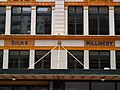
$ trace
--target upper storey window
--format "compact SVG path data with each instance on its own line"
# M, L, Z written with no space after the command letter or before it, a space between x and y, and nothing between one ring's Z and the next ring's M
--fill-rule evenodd
M110 68L110 51L102 51L96 50L94 51L90 51L89 56L90 59L89 62L90 69L101 69Z
M73 56L70 55L68 52L68 69L82 69L84 68L83 65L82 65L84 61L84 52L82 50L77 50L77 51L76 50L71 50L69 51ZM76 57L79 60L79 62L73 58L73 56ZM80 63L81 62L81 63ZM81 63L82 63L82 64Z
M36 53L35 53L35 62L36 64L35 64L35 69L50 69L51 66L51 54L49 54L43 58L42 57L47 53L50 51L45 50L43 51L43 50L36 50ZM42 59L41 58L42 58ZM41 59L41 60L40 59ZM37 63L36 63L37 62Z
M6 14L6 7L0 7L0 34L4 34L5 32L5 26Z
M109 12L108 7L89 7L89 34L92 35L109 35Z
M83 8L81 7L69 7L69 12L68 25L68 34L71 35L83 35Z
M115 35L120 35L120 7L115 7Z
M36 34L51 34L51 7L38 7L37 10L37 15L36 19L37 17L36 28L37 26L36 30Z
M10 53L9 56L9 62L8 66L9 64L9 69L27 69L29 66L29 50L23 50L25 51L19 50L10 50L9 53Z
M11 24L12 22L11 29L11 34L30 34L31 19L31 7L13 7L12 10L12 20Z

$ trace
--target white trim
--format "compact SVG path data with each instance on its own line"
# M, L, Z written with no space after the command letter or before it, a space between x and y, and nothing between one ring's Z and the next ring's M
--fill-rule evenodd
M114 7L109 7L109 35L115 35L115 27L114 14Z
M35 50L30 50L29 63L29 67L31 68L28 69L34 69L34 65L33 65L35 61ZM32 67L30 67L30 66L31 66Z
M35 35L36 33L36 6L31 7L32 11L31 9L31 35Z
M6 18L5 31L5 35L10 35L11 25L11 8L12 7L8 6L6 8Z
M83 22L84 20L83 24L84 22L84 30L83 28L84 32L83 30L84 34L85 35L89 35L89 26L88 13L88 7L84 7L84 15L83 13L84 17L83 20L84 18Z
M110 65L111 69L116 69L116 55L115 50L111 50L110 53Z
M4 50L3 55L3 69L8 69L8 60L9 54L9 50Z
M89 69L89 50L84 50L84 69Z

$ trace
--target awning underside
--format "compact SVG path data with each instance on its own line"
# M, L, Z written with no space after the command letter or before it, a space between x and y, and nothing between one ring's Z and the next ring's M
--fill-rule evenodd
M50 69L52 70L2 70L4 69L0 70L0 80L24 80L22 79L27 80L103 80L101 79L105 80L103 79L108 80L120 80L120 70L66 70L68 69L64 70L55 69L57 70Z

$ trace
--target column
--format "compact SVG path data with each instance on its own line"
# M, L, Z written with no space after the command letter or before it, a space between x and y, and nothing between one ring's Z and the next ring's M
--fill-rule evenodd
M67 69L67 51L63 50L58 51L60 50L54 50L52 51L51 52L51 69Z
M114 7L109 7L109 35L115 35L115 27L114 14Z
M29 63L29 69L34 69L34 68L35 64L34 66L35 60L35 50L30 50L30 54Z
M9 54L9 50L4 50L3 59L3 69L8 69L8 62Z
M31 16L31 35L35 35L36 33L36 6L34 6L32 7Z
M6 18L5 31L5 35L10 35L11 23L11 8L12 7L8 6L6 8Z
M84 69L89 69L89 50L84 50Z
M68 35L68 7L65 7L65 35Z
M54 16L55 11L55 7L52 7L52 22L51 31L52 29L51 34L54 35L54 18L55 14Z
M111 69L116 69L116 55L115 50L111 50L110 53L110 65Z
M54 26L54 30L53 35L65 35L65 15L64 4L64 0L55 0L55 5L54 18L54 24L53 22Z
M88 6L84 7L84 14L83 18L84 20L83 19L84 23L84 35L89 35L89 26L88 13L88 7L86 7Z

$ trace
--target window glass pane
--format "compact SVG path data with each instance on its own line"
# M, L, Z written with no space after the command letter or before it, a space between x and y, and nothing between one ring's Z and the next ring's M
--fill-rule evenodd
M5 18L7 17L0 15L0 34L4 34L5 32Z
M5 34L5 27L6 15L6 7L0 7L0 34Z
M120 7L115 7L114 10L116 14L120 14Z
M31 11L31 7L18 7L20 8L16 7L13 7L12 20L11 25L12 23L11 28L11 34L30 34L31 26L31 13L30 15Z
M91 90L115 90L115 83L109 82L92 82L91 85Z
M68 17L69 21L68 19L68 26L69 24L68 29L68 34L71 35L83 35L83 8L81 7L69 7L69 19Z
M120 69L120 51L116 51L116 69Z
M12 51L11 49L9 57L9 69L27 69L29 66L29 51Z
M31 11L31 7L23 7L22 9L22 13L30 13Z
M47 54L49 51L46 50L46 51L42 51L42 50L41 51L36 51L36 54L35 54L35 62L38 62L35 64L35 69L50 69L50 59L51 59L51 54L50 53L46 56L44 58L42 58L44 55ZM42 59L41 58L42 58ZM41 59L41 60L40 59ZM40 60L40 61L39 61Z
M50 13L51 12L51 8L49 7L38 7L37 9L37 13Z
M108 51L90 51L90 59L89 64L90 62L89 66L90 64L90 69L101 69L110 68L110 52Z
M65 90L89 90L89 82L65 82Z
M69 13L75 13L75 7L69 7Z
M3 50L0 50L0 69L2 69L3 65Z
M12 9L12 13L21 13L21 7L13 7Z
M102 13L108 13L108 7L99 7L99 12Z
M19 55L19 51L10 51L10 55Z
M0 15L2 13L6 13L6 7L0 7Z
M96 7L90 7L89 10L90 13L98 13L98 8Z
M82 9L83 11L82 7L76 7L76 13L82 13Z
M83 64L83 56L84 56L83 51L74 51L74 50L73 51L71 50L71 51L69 51L74 57L76 57L80 62L79 62L68 53L68 69L83 69L83 65L82 64ZM81 62L81 63L80 62ZM82 63L82 64L81 63Z
M115 35L120 35L120 7L116 7L114 8L115 16Z
M51 13L51 7L38 7L37 10L37 16L36 29L36 34L51 34L51 15L52 11Z
M20 55L29 55L29 52L27 51L20 51Z
M92 35L109 35L109 16L108 7L89 7L89 18L90 16L89 21L89 28L90 26L89 30L89 34Z

